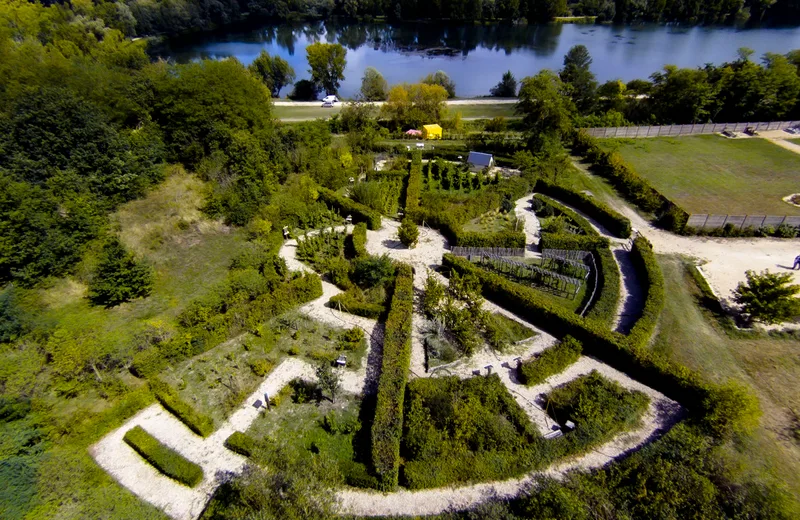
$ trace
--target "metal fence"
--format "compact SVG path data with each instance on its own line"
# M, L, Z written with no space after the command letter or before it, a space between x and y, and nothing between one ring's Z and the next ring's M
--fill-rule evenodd
M452 248L452 254L456 256L465 257L473 255L485 255L485 254L503 257L524 257L524 248L491 248L469 247L459 247L457 246Z
M774 121L769 122L712 123L702 124L674 125L626 127L591 128L585 130L588 134L597 138L622 138L655 137L712 134L719 133L725 130L736 132L743 132L746 128L751 127L758 131L780 130L799 125L800 121Z
M749 215L721 215L691 214L687 222L687 227L698 229L713 229L722 228L729 224L733 225L736 229L740 229L770 227L776 228L783 224L795 227L800 225L800 216L769 216L759 215L755 216Z

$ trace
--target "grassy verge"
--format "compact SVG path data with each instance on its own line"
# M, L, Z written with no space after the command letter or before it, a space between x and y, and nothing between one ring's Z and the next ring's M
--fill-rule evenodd
M664 274L666 298L658 332L652 345L653 349L715 381L721 381L730 377L754 387L764 413L761 425L751 438L727 446L730 455L757 478L766 478L782 482L800 503L800 396L800 363L796 355L798 342L796 337L774 337L764 334L749 335L738 332L727 332L717 322L713 313L700 306L704 296L687 270L682 258L671 256L660 256L659 261Z
M163 444L138 425L124 434L124 441L163 474L190 487L194 487L202 481L203 471L201 467L185 458L181 455Z
M703 213L748 215L800 215L800 209L783 202L781 198L797 191L797 170L800 165L800 156L762 139L728 139L714 135L671 138L612 140L600 141L606 149L615 148L640 176L646 179L659 191L690 213Z

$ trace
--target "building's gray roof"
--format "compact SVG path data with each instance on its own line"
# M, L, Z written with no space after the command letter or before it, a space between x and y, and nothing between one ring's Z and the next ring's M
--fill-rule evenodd
M476 166L480 166L484 167L486 166L490 166L492 162L492 154L476 152L469 152L468 163Z

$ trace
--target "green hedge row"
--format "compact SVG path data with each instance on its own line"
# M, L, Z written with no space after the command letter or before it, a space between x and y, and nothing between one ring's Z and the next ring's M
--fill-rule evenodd
M551 207L556 215L562 215L572 222L575 226L579 228L588 236L599 237L600 235L598 231L593 227L589 221L570 208L554 199L546 195L538 193L533 196L533 199L537 200L541 203Z
M190 487L194 487L203 480L203 471L200 466L192 462L159 441L140 426L136 426L126 432L123 439L128 444L146 460L163 474Z
M526 237L525 232L505 231L490 233L485 233L465 231L458 229L453 234L453 242L455 246L468 247L518 248L525 248L526 244Z
M522 363L519 370L519 375L523 384L530 386L542 383L550 376L561 372L566 368L577 361L580 356L582 351L582 347L580 342L570 336L565 336L559 344L545 350L537 357Z
M405 199L405 215L415 220L419 211L420 203L420 199L422 192L423 184L421 154L415 153L412 158Z
M631 224L630 220L594 198L539 179L535 188L537 192L555 198L580 210L606 228L610 233L619 238L629 238L631 234Z
M342 216L352 215L353 222L365 222L370 230L376 230L381 228L381 214L378 212L364 205L342 196L331 190L320 186L319 191L319 198L328 205L338 210Z
M379 304L364 302L354 296L349 292L345 292L333 296L329 301L331 307L341 311L360 316L378 320L386 311L385 306Z
M355 256L359 258L369 256L366 248L367 238L366 234L367 228L366 224L362 222L355 225L351 235L352 244Z
M660 226L675 232L680 232L684 229L689 216L687 212L668 199L654 188L628 165L624 161L618 153L605 151L599 145L597 140L582 130L576 130L572 136L572 144L573 152L586 157L592 164L592 171L608 180L626 200L636 205L646 212L655 214Z
M616 317L620 294L620 273L612 252L608 247L598 247L591 252L598 268L596 273L597 279L597 293L588 311L585 315L587 318L597 320L609 326L613 323Z
M641 348L647 345L658 323L659 318L664 306L664 283L659 264L650 244L644 237L638 237L634 240L631 252L631 257L636 271L637 281L646 293L646 297L641 316L634 325L628 335L628 341L632 347Z
M254 439L246 434L239 431L234 431L224 442L225 447L234 452L249 458L255 450L256 443Z
M383 352L381 371L377 394L375 414L371 432L373 467L381 488L385 490L394 489L398 484L400 460L400 446L403 430L403 412L404 398L411 356L411 344L413 301L413 270L408 264L399 264L390 309L385 326Z
M542 249L565 249L576 250L593 251L599 248L608 248L610 243L606 238L598 236L575 235L569 234L542 233L539 244Z
M190 405L181 399L175 390L167 384L157 379L149 380L150 388L158 400L165 408L194 432L202 437L206 437L214 432L214 424L213 419L198 412Z

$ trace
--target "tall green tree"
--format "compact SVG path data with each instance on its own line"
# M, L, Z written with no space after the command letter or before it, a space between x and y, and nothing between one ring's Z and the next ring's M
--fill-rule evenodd
M490 90L490 94L494 97L516 97L517 93L517 82L512 72L509 70L503 74L501 81L494 87Z
M767 271L758 274L749 269L746 273L746 282L740 283L734 293L734 301L742 306L744 312L753 320L771 324L786 321L800 314L800 301L797 297L800 292L800 285L792 285L792 275L788 273L771 273Z
M335 404L336 394L341 386L341 374L332 367L330 362L323 360L315 369L315 374L321 388L329 392L331 396L331 401Z
M90 280L88 296L92 304L112 307L139 297L147 297L153 289L153 272L151 267L145 263L136 259L132 253L128 252L118 238L114 237L108 240L103 248L101 258Z
M708 74L705 70L691 69L680 69L673 65L666 65L662 72L657 72L650 76L653 84L648 103L657 119L662 124L706 122L709 118L711 105L714 94L712 86L709 82Z
M386 99L388 91L388 84L387 82L378 70L372 67L367 67L362 78L360 93L364 100L369 101L382 101Z
M433 74L429 74L422 79L421 83L429 85L439 85L445 89L449 98L454 98L456 94L455 91L456 87L454 82L450 78L447 73L441 70L439 70Z
M346 65L346 50L341 44L332 44L316 42L306 47L307 59L310 67L309 72L311 73L312 81L320 85L328 94L336 94L342 80L344 80L344 72Z
M559 77L551 71L545 69L535 76L524 78L518 96L519 100L515 108L516 113L523 116L523 123L528 133L530 144L535 150L539 149L546 135L560 137L572 128L571 118L575 112L575 106L567 95L566 87Z
M445 89L438 85L416 84L395 85L390 91L386 102L381 108L382 114L391 120L395 126L409 126L417 129L421 124L436 123L442 120L446 113L446 105L447 93Z
M258 77L267 87L270 91L273 97L279 97L282 88L292 83L296 77L294 69L290 66L288 62L279 56L270 56L266 51L262 51L256 59L251 64L248 69Z
M563 62L563 68L559 74L560 79L568 86L568 92L580 113L589 113L594 109L597 101L597 82L594 75L590 70L592 59L588 50L584 45L576 45L571 48L565 56Z

